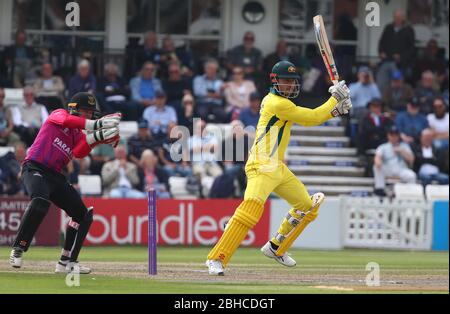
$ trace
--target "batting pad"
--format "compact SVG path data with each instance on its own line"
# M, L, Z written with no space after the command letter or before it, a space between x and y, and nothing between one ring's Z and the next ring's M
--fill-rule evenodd
M264 206L260 201L251 199L253 200L245 200L241 203L228 223L222 236L218 242L208 255L208 260L218 260L222 261L223 265L226 266L229 260L245 238L249 230L253 228L262 216L264 210Z

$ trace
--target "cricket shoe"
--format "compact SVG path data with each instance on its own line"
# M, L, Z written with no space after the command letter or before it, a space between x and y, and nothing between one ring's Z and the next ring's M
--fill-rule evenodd
M69 273L73 272L81 274L87 274L91 273L91 269L88 267L80 265L78 262L64 262L60 261L56 264L55 273Z
M210 275L214 275L223 276L224 274L224 268L222 262L219 260L207 260L206 263L207 268L208 266L208 270Z
M9 260L11 266L15 268L21 268L23 260L22 262L22 260L23 250L22 250L18 248L16 249L12 249Z
M292 258L291 258L287 252L280 256L277 255L275 250L271 247L271 244L269 240L261 249L261 251L266 257L275 259L277 262L283 265L288 267L292 267L296 265L296 261Z

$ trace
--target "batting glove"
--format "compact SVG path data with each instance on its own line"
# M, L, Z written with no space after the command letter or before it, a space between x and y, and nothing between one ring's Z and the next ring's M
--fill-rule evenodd
M333 117L341 116L345 114L348 114L350 110L352 107L351 99L349 98L345 98L337 104L334 108L331 113Z
M117 127L122 117L121 113L113 113L115 114L110 114L96 120L86 120L85 129L88 130L94 131L99 130L105 128L110 128Z
M94 146L101 144L113 144L117 145L118 142L120 138L119 133L119 128L117 127L114 127L110 128L104 128L96 131L90 132L86 135L86 141L91 147Z
M331 86L329 89L329 91L335 99L339 102L345 99L350 97L350 91L346 84L345 85L345 81L340 81L335 85Z

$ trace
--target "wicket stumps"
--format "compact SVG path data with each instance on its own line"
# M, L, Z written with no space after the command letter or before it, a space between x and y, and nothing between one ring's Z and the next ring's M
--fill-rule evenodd
M157 275L157 231L156 227L157 223L156 214L156 192L153 188L148 191L148 271L149 275Z

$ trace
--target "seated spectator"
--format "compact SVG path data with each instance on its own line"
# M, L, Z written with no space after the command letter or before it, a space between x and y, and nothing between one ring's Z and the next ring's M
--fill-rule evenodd
M406 111L406 104L413 98L414 94L412 87L408 84L404 82L403 73L399 70L395 70L397 71L392 72L390 86L384 91L383 96L383 100L387 107L387 110L393 114L402 111Z
M448 75L445 70L448 69L448 65L445 59L445 54L441 55L439 51L438 42L434 39L430 39L423 53L417 60L414 64L414 81L420 80L422 74L426 71L431 71L437 78L438 84L442 86L446 79Z
M24 99L25 100L24 104L16 106L11 108L12 117L14 125L14 132L20 136L21 140L25 142L27 146L31 146L40 128L45 121L48 117L48 112L46 108L42 105L35 102L34 91L32 87L25 87L23 91Z
M150 107L146 108L143 114L143 118L148 122L148 127L155 139L162 139L167 138L169 126L177 123L177 117L175 109L171 107L166 105L166 95L161 89L156 92L156 100L155 105Z
M142 152L138 172L140 179L141 183L141 190L146 191L152 188L155 189L157 197L162 199L171 197L169 190L168 176L166 172L162 169L158 167L158 159L152 150L147 149Z
M372 71L366 66L361 66L358 70L358 81L349 85L350 93L353 106L351 113L354 118L360 119L365 113L367 105L372 99L377 98L381 98L381 95L377 85L373 79Z
M94 175L101 175L101 172L104 164L114 159L115 155L114 153L114 149L111 145L107 144L100 144L102 145L98 145L93 148L90 154L90 158L89 169L91 174Z
M22 185L20 179L21 164L25 158L26 154L26 147L24 143L20 142L16 142L14 146L14 152L9 152L3 156L0 157L0 194L14 195L18 193L22 190Z
M249 97L250 106L240 112L239 119L244 125L245 127L250 126L254 127L255 132L259 119L260 115L259 115L261 104L261 98L258 92L254 91L256 92L251 93Z
M34 82L33 87L37 98L37 102L44 104L49 112L50 112L56 109L63 108L64 97L63 94L65 90L65 86L63 81L60 76L53 75L53 68L51 63L44 63L41 68L41 76Z
M167 95L167 104L177 110L177 114L181 108L181 100L184 95L192 93L192 89L190 80L188 78L181 75L181 69L179 63L173 62L168 65L168 78L162 82L162 86Z
M128 139L128 155L131 162L138 166L140 162L140 157L144 150L150 149L156 154L161 146L163 141L153 138L151 131L149 129L149 124L145 120L141 120L138 125L138 134L134 135Z
M5 92L1 87L0 90L0 146L11 146L15 142L20 140L19 136L15 133L13 131L14 126L12 117L10 109L6 108L4 104Z
M233 80L225 83L224 86L224 92L226 104L226 112L229 113L232 118L234 117L237 118L241 110L249 107L249 95L256 90L255 83L254 85L253 81L244 79L244 70L240 67L233 67Z
M446 110L445 102L444 102L443 98L436 98L433 103L433 113L428 114L427 118L429 126L434 133L434 140L433 144L437 149L442 150L448 149L449 133L449 114Z
M420 111L419 103L414 99L407 104L407 111L402 112L398 113L395 120L395 124L399 130L401 137L402 141L411 144L414 142L419 143L420 135L423 130L428 127L428 122L426 117Z
M276 46L276 50L265 57L263 61L263 69L264 73L270 73L273 67L277 62L282 61L291 61L292 63L292 57L288 52L288 47L287 42L283 39L279 39Z
M204 176L209 176L216 177L222 174L222 169L218 163L216 154L219 147L217 140L212 134L205 132L206 124L204 120L199 119L196 123L196 128L188 143L191 156L193 174L201 180Z
M144 109L155 104L156 102L156 91L162 90L162 86L160 80L154 77L155 67L153 63L149 62L145 62L142 67L140 74L136 77L130 80L131 98L138 110L138 114L140 117Z
M227 67L230 72L232 71L234 67L239 66L244 69L245 75L249 78L255 78L256 73L262 70L262 53L260 49L254 47L255 37L254 33L250 31L246 31L243 37L243 43L233 48L227 52L227 60L228 62Z
M358 144L358 150L360 154L364 154L367 150L371 149L375 149L379 146L387 141L387 132L393 124L393 121L386 116L383 112L383 102L379 99L374 99L368 103L368 108L369 112L362 120L359 125L360 129L360 139Z
M415 156L414 168L417 173L419 178L424 186L429 184L435 181L441 184L448 184L449 180L448 174L442 173L442 167L443 155L437 151L433 144L434 136L434 132L430 129L424 129L421 134L420 143L413 145L413 149Z
M163 37L162 48L162 54L160 58L160 70L159 77L166 79L168 78L168 68L171 63L175 62L180 64L181 70L181 74L185 76L191 77L193 74L192 70L193 68L193 61L191 56L188 52L184 47L176 48L174 42L170 36Z
M192 175L192 171L188 162L186 156L187 155L183 156L183 146L181 136L183 135L182 132L173 132L178 134L174 137L169 137L163 141L161 146L158 149L158 154L160 163L169 176L176 176L187 177ZM177 126L172 126L171 129Z
M101 175L105 193L106 193L113 198L146 198L146 193L140 191L135 188L139 186L140 183L137 166L132 163L127 161L127 152L125 146L119 144L115 149L115 159L104 164L102 168Z
M198 113L196 107L195 101L192 95L191 94L187 94L183 96L181 104L181 109L179 113L178 114L177 121L178 119L178 125L188 128L190 134L194 133L193 132L193 128L194 118L198 117Z
M416 175L413 170L409 169L413 166L414 160L414 155L409 145L405 143L401 142L400 133L396 126L392 126L388 133L388 142L381 145L377 148L375 156L373 169L375 184L375 194L381 196L385 196L386 177L400 177L401 182L410 183L415 183L416 179Z
M77 67L78 71L74 76L72 76L69 82L68 93L68 99L72 98L72 96L79 92L89 92L94 94L96 90L96 80L95 76L91 73L91 69L90 62L86 59L84 59L79 62Z
M418 103L420 108L420 111L425 114L430 114L433 110L433 102L435 98L440 96L435 80L435 75L430 71L426 71L422 73L421 79L419 83L414 92L414 96L418 99Z
M119 70L117 65L113 63L107 63L104 68L104 76L99 80L98 87L97 98L101 100L103 112L107 114L117 112L122 112L123 116L123 120L127 120L136 121L138 118L138 114L133 106L128 104L127 99L129 96L129 90L126 83L119 75Z
M158 46L158 38L156 32L150 31L145 34L144 40L144 44L141 49L136 50L136 65L137 67L133 69L133 73L137 71L141 65L147 62L151 62L157 67L158 67L162 54L162 50Z
M204 74L195 77L193 83L193 89L197 102L197 109L199 114L202 119L209 121L222 122L226 122L226 114L223 106L222 91L223 81L217 77L218 66L217 60L211 59L204 63Z
M16 34L15 40L15 44L9 46L5 49L4 56L5 61L7 68L9 68L8 72L12 73L12 82L14 88L20 88L24 87L27 74L33 63L35 57L35 53L34 49L30 46L26 46L26 33L22 30L18 30Z

